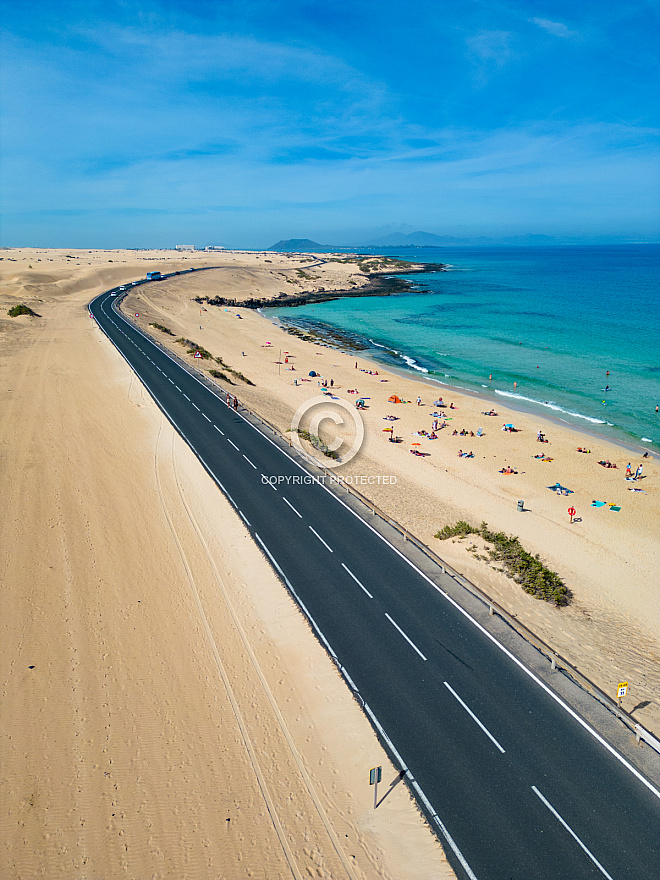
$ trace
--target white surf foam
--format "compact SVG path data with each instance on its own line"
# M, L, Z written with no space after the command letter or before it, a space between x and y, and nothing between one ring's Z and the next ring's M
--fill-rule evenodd
M604 420L595 418L573 411L564 408L552 402L546 401L541 401L515 393L495 389L496 394L502 396L520 400L531 403L568 415L585 420L593 424L609 424Z

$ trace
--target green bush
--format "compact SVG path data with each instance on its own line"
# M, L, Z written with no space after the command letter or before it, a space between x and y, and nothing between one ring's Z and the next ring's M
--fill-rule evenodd
M538 554L533 555L524 549L517 536L508 536L503 532L492 532L484 522L480 527L474 527L462 520L453 526L448 525L436 533L435 537L442 540L457 536L464 537L470 534L479 534L487 544L492 545L488 549L489 558L502 564L504 572L522 586L525 592L561 607L568 605L572 597L570 592L557 573L549 569L542 563Z
M33 310L24 304L17 304L8 310L9 317L16 317L22 315L30 315L28 316L40 317Z
M230 384L235 384L227 374L221 371L214 369L209 370L210 375L215 378L223 380Z
M156 322L153 322L149 325L170 336L174 336L174 333L168 328Z

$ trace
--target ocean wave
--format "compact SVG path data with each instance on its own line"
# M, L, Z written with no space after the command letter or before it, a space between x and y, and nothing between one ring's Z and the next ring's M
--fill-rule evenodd
M653 442L650 438L642 437L641 436L641 441L644 442Z
M424 373L429 373L428 369L423 367L413 358L391 347L375 342L373 339L369 338L369 342L376 347L381 348L387 351L391 354L400 358L411 368Z
M520 400L538 405L568 415L585 420L591 423L600 425L611 424L603 420L592 417L570 410L564 408L552 402L545 401L541 401L515 393L494 389L496 394L502 396Z
M415 359L403 354L398 355L405 361L408 366L416 370L428 374L429 370L419 365Z

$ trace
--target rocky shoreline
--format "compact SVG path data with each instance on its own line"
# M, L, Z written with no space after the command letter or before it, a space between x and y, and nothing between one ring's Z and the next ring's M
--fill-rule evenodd
M274 298L252 298L244 300L224 297L195 297L193 301L214 306L223 306L247 308L252 309L290 307L332 301L338 298L372 296L388 296L408 291L412 288L413 282L393 276L400 274L427 274L431 272L446 271L447 265L441 264L427 264L422 268L393 270L386 275L377 273L368 275L368 281L366 285L355 289L310 291L292 295L282 294Z

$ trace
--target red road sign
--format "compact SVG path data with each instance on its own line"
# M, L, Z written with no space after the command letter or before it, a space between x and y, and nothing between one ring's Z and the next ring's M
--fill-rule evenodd
M574 516L576 512L576 509L573 507L569 507L568 510L568 512L570 516Z

